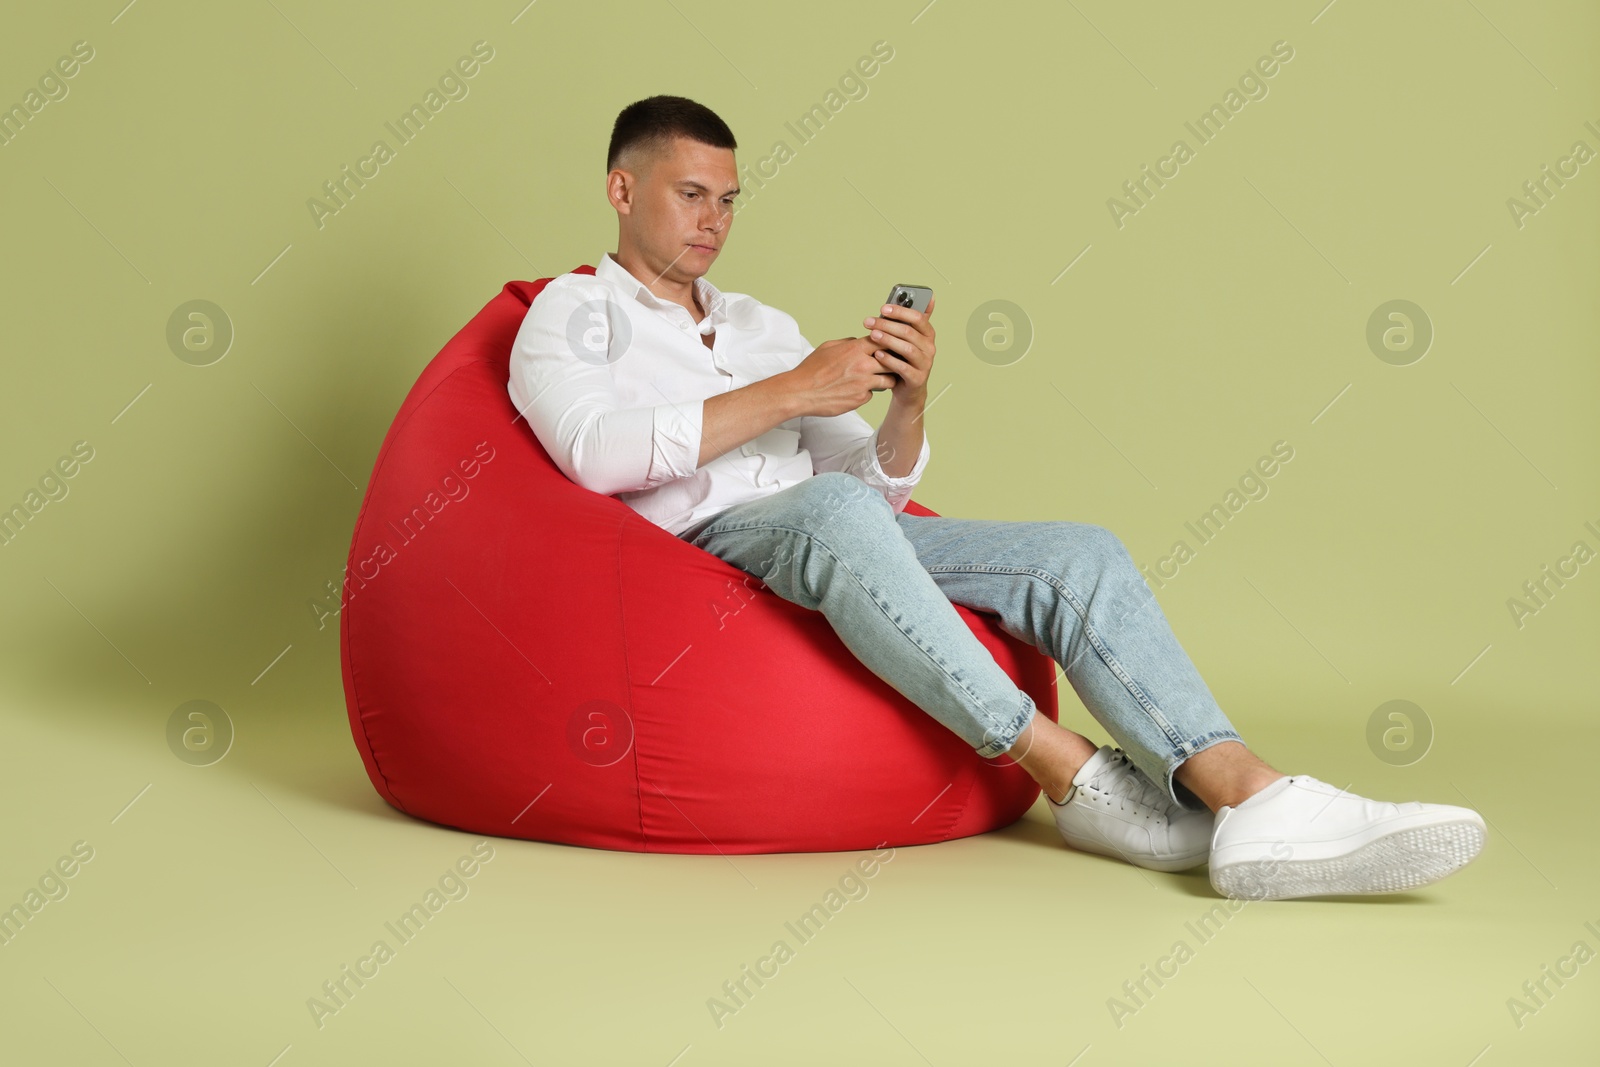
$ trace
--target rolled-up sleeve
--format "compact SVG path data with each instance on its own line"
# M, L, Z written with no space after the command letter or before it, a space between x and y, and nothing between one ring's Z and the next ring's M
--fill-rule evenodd
M607 298L604 286L566 283L550 282L533 302L519 330L509 360L508 394L554 463L576 484L606 496L646 489L696 472L701 441L704 400L628 408L620 407L608 353L587 351L581 358L568 343L568 323L579 306L589 301L605 301L608 314L621 316L627 313Z

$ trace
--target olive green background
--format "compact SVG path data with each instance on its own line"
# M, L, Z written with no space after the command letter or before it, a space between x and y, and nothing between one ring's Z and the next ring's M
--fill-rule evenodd
M972 1063L1582 1063L1594 1059L1600 974L1562 958L1600 947L1592 816L1600 563L1585 564L1519 627L1506 602L1582 543L1600 552L1596 352L1600 163L1589 162L1520 227L1506 203L1575 148L1600 149L1593 4L1454 3L1000 4L471 3L209 5L112 2L10 10L0 42L0 107L19 102L78 40L95 54L0 152L5 387L0 393L0 507L20 502L79 440L94 455L0 552L4 806L0 908L19 901L80 840L94 853L0 953L5 1060L34 1063ZM790 311L812 343L853 334L895 281L937 290L930 465L915 498L945 515L1089 521L1113 528L1151 574L1181 538L1195 555L1152 588L1219 700L1266 759L1370 796L1473 804L1493 829L1483 857L1440 885L1395 897L1251 904L1202 945L1185 926L1219 903L1201 871L1165 876L1065 850L1042 807L993 835L895 852L826 928L720 1028L706 1005L847 874L857 855L644 856L503 840L451 903L320 1029L305 1004L480 840L400 816L369 785L348 732L327 583L338 582L362 491L389 420L425 362L509 279L555 276L616 247L602 164L616 111L656 92L685 94L715 109L738 135L746 194L711 281ZM194 767L168 748L168 720L191 699L222 707L234 733L223 759ZM168 345L168 320L196 299L219 306L234 335L221 359L194 366ZM494 55L406 145L385 129L481 40ZM1418 306L1434 334L1426 353L1381 360L1366 338L1373 313L1395 299ZM1209 144L1186 129L1282 40L1294 53ZM1206 545L1186 530L1281 440L1294 454ZM320 229L306 203L383 138L395 155ZM1107 204L1182 137L1194 156L1120 227ZM1183 940L1194 955L1120 1028L1107 1002ZM1423 755L1368 746L1374 711L1407 700ZM1547 966L1578 971L1519 1026L1506 1002ZM1028 348L971 346L1001 300ZM1064 684L1062 722L1107 741ZM809 142L788 125L830 101L837 110ZM892 58L851 81L876 41Z

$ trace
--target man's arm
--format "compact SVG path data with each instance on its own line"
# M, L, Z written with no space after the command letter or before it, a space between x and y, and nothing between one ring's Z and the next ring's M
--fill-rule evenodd
M856 409L833 415L809 415L801 420L801 446L812 455L814 473L842 471L851 474L882 494L897 514L903 510L928 463L932 451L923 429L923 418L918 419L923 403L914 405L892 402L880 427L875 430ZM807 353L814 349L789 318L796 351Z
M856 410L834 416L814 416L803 419L800 445L812 454L814 472L841 471L852 474L883 495L896 513L903 512L931 457L931 446L920 428L922 419L914 423L918 451L912 452L903 440L897 440L888 415L876 431Z
M567 325L578 306L605 296L594 284L552 283L536 298L519 329L510 358L508 393L551 458L571 481L605 496L646 489L689 475L714 458L738 447L802 412L800 397L788 382L770 378L701 400L672 402L662 393L660 405L619 408L609 352L573 352Z
M931 451L916 411L908 404L892 402L882 426L876 430L854 408L837 414L814 414L818 409L817 398L808 395L803 383L796 376L805 362L816 356L818 350L802 335L794 318L776 308L762 307L769 320L768 342L774 350L788 353L789 370L769 377L766 382L778 382L796 406L788 412L790 418L799 416L800 447L810 453L814 473L848 472L884 495L897 513L903 510L928 461ZM762 432L785 419L766 422ZM848 344L842 339L825 345Z
M925 409L926 399L925 395L905 402L892 400L888 411L877 432L876 451L881 471L890 478L906 478L921 457L925 440L922 415Z
M557 467L574 483L605 495L644 490L693 473L707 462L746 443L782 423L803 416L800 445L812 453L814 471L847 470L884 494L898 511L909 498L930 453L919 419L912 418L906 405L893 404L881 430L876 432L855 410L832 416L809 416L809 398L787 371L703 400L673 403L663 394L661 405L619 409L611 366L605 352L574 353L566 326L578 305L602 296L591 285L551 283L534 301L516 337L510 359L508 393ZM789 320L797 365L813 350ZM903 472L910 456L916 464L902 477L889 476L884 467Z
M855 411L832 417L810 416L803 419L801 447L823 451L821 459L813 452L815 470L849 470L878 489L892 491L909 490L919 480L929 454L922 426L923 401L893 403L877 432ZM804 399L786 371L746 386L705 399L700 465L763 434L783 422L807 414Z
M703 402L702 435L697 466L740 446L802 413L794 390L788 387L780 374L708 398Z
M606 300L604 284L562 278L552 282L535 298L519 329L509 358L508 394L556 466L575 484L607 496L644 489L693 473L701 447L702 401L672 403L664 394L659 404L628 408L619 407L612 357L608 350L575 352L567 325L582 304ZM582 337L607 345L613 335L599 323ZM625 315L623 308L610 307L610 314Z

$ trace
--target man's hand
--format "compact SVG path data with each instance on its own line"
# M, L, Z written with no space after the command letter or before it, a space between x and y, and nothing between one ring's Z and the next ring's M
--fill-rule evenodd
M802 415L833 416L857 409L869 401L873 392L898 387L896 376L888 371L873 353L877 344L865 338L843 338L824 342L795 367L779 375L798 400Z
M925 402L928 383L936 350L934 329L930 321L936 301L931 298L926 313L892 304L884 304L880 317L867 317L863 324L872 330L866 339L880 348L874 354L881 366L897 375L898 383L892 387L892 399L895 403L920 407Z

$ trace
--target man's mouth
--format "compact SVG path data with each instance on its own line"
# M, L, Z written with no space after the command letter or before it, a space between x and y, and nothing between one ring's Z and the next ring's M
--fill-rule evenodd
M691 246L689 247L709 253L715 252L717 250L714 246L710 246L698 244L691 244Z

